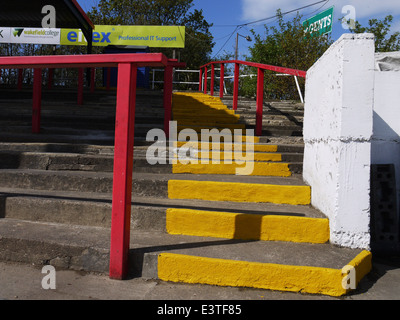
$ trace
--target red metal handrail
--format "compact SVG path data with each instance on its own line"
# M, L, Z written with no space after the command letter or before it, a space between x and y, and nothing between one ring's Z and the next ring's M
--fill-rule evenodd
M215 64L219 64L221 68L220 73L220 97L222 100L224 93L223 94L224 82L224 68L225 64L231 63L235 64L233 96L233 110L237 110L238 102L239 81L240 65L244 65L257 68L257 93L256 126L255 134L258 136L262 136L262 119L263 111L264 89L264 75L266 70L272 71L295 76L306 78L306 71L304 71L288 68L246 61L236 60L227 60L223 61L218 61L210 62L200 67L199 90L201 92L203 88L205 94L209 93L207 89L208 68L211 64L211 83L210 94L214 95ZM204 77L204 83L203 80L203 75Z
M137 69L140 66L166 67L165 77L164 98L165 120L166 124L165 131L169 132L169 122L171 118L172 100L172 68L177 67L184 67L185 63L179 63L175 60L169 60L162 54L105 54L101 55L51 56L0 57L0 69L17 69L34 68L33 110L32 115L32 133L40 133L42 78L42 68L77 68L110 67L118 67L118 80L116 114L114 159L113 180L112 211L112 218L110 252L110 277L114 279L122 279L128 274L128 257L130 237L131 204L132 194L132 180L135 112ZM82 72L80 72L80 86L83 85Z

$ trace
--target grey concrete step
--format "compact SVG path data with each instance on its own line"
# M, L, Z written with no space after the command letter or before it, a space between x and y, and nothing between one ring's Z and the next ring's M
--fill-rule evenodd
M243 261L298 266L309 266L340 269L349 263L361 250L334 247L328 244L316 245L280 242L246 241L170 235L154 232L148 232L132 231L129 257L130 255L130 271L132 275L158 279L157 261L159 253L173 253L201 257L214 258L237 261ZM108 274L109 264L110 228L79 226L69 226L62 224L33 222L10 219L0 219L0 245L2 249L0 253L0 260L27 263L41 265L50 264L60 269L82 270Z
M19 169L48 170L55 171L59 170L70 171L86 171L113 172L114 159L113 154L109 155L95 155L87 154L65 153L20 152L12 151L0 151L0 169ZM136 148L134 155L133 172L172 173L172 164L169 163L169 157L166 158L167 163L160 163L159 158L146 158L146 150ZM282 155L282 162L290 162L290 167L293 173L301 173L302 169L303 154L286 153ZM156 164L149 164L152 160L156 161Z
M20 141L22 142L0 142L0 151L21 152L55 153L73 153L85 155L113 155L114 151L114 147L112 146L94 145L86 144L60 143L51 143L43 142L31 143ZM278 144L277 152L285 154L287 153L292 155L290 156L301 155L304 151L304 145L300 144ZM135 145L135 156L140 152L145 152L149 146ZM268 144L267 137L260 137L260 144Z
M2 169L0 172L0 186L7 188L11 188L60 191L72 191L102 193L111 193L113 186L113 174L109 172L64 171L35 170L23 169ZM302 186L306 185L300 175L295 174L290 177L281 178L277 177L246 176L224 175L207 175L185 174L169 174L143 173L135 172L133 175L133 195L140 196L168 198L168 180L175 180L211 181L224 182L249 183L263 184L284 185L293 185Z
M0 187L0 218L6 218L30 221L60 223L68 225L79 225L111 228L111 219L112 197L111 193L99 193L64 191L8 188ZM131 225L134 230L166 232L165 220L166 210L170 208L176 208L206 211L264 215L272 215L317 218L326 218L322 213L310 206L298 206L279 204L236 203L217 201L185 200L178 200L155 197L143 197L132 194L132 208Z

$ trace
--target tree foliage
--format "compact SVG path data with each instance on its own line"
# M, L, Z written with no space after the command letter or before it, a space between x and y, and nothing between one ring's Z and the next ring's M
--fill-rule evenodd
M181 25L186 27L186 44L184 49L175 50L175 57L188 64L188 68L197 68L209 61L213 46L213 38L209 30L212 25L205 20L202 10L191 10L194 0L100 0L98 7L93 8L89 13L90 17L95 24L124 25L159 25L163 26L174 25ZM152 52L161 52L172 58L174 49L169 49L153 48Z
M265 35L256 34L253 29L254 44L250 49L250 54L249 61L306 71L317 61L333 42L329 35L315 37L306 36L303 30L302 21L302 16L298 14L290 21L285 21L280 9L277 12L278 21L276 26L265 26ZM276 76L275 72L266 72L265 89L268 98L273 99L292 99L299 100L299 95L293 77ZM256 92L256 77L242 81L241 93L248 96L254 96ZM304 80L299 79L301 87L304 87ZM256 74L256 70L247 70L251 73Z
M400 32L395 32L390 34L393 17L392 15L388 15L383 20L373 19L369 19L367 27L363 27L357 20L355 23L355 28L349 29L354 33L373 33L375 36L375 42L376 52L385 52L400 51ZM350 20L346 22L350 24Z

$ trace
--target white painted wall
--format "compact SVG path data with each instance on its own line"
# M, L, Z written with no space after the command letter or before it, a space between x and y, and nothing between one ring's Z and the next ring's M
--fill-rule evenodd
M373 126L372 153L371 160L372 164L394 164L396 173L396 181L398 196L398 206L399 208L400 190L400 72L390 71L375 71L375 84Z
M374 38L373 34L345 34L336 42L325 53L307 73L305 104L304 133L305 149L303 175L305 180L312 188L312 205L322 211L330 219L331 237L331 243L347 247L369 249L370 241L370 202L369 198L370 186L371 143L373 128L374 79L375 52Z

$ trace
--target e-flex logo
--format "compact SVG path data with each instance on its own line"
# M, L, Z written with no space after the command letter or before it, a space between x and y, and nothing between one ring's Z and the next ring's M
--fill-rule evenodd
M110 36L111 36L111 32L107 33L103 32L93 32L93 36L92 41L95 43L111 43ZM67 38L69 42L74 42L72 43L79 42L87 42L82 32L78 32L72 31L67 34Z

